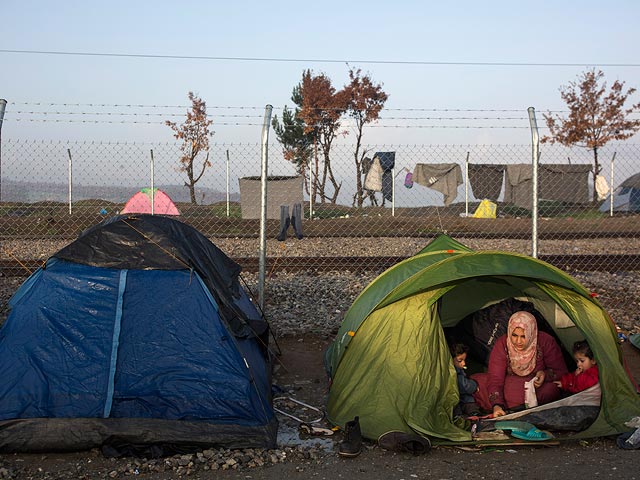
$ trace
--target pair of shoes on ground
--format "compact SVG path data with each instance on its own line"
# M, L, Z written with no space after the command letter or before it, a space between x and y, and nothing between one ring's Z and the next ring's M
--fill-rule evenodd
M381 435L378 439L378 445L382 448L395 451L411 453L415 455L427 453L432 448L429 439L421 436L400 431L391 431ZM339 446L339 455L345 457L356 457L361 453L362 447L362 437L359 422L359 418L357 415L352 422L350 421L345 424L344 435L344 439Z
M400 431L391 431L381 435L378 439L378 445L383 449L401 452L411 453L417 455L427 453L431 448L431 444L428 438L420 436L416 434L412 434Z

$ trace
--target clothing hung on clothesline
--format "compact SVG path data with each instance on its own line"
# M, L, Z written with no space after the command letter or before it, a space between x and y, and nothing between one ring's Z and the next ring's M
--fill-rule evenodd
M610 188L604 176L597 174L595 182L595 188L597 195L598 202L606 199L610 191Z
M538 171L539 178L538 187L538 197L542 200L549 200L573 203L587 203L589 199L588 176L592 169L591 165L581 164L574 165L564 164L540 164ZM523 208L532 209L532 188L533 168L531 164L514 164L506 166L506 175L504 201Z
M419 184L443 193L445 206L449 206L454 201L457 196L457 187L463 183L462 171L459 164L455 163L447 163L431 164L417 163L413 172L413 181Z
M376 156L371 162L371 165L366 173L364 185L364 189L371 191L378 192L382 191L382 177L383 171L379 160Z
M479 200L486 199L496 202L501 194L504 178L505 164L468 164L469 181L474 197Z
M384 199L389 201L393 201L393 169L395 166L395 152L376 152L373 158L379 160L382 171L382 191Z

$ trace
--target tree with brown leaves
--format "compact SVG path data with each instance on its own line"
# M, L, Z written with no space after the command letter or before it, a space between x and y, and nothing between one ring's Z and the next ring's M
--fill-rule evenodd
M208 119L206 113L206 103L192 92L188 92L188 97L192 104L190 109L186 113L186 121L180 125L170 121L165 122L174 132L174 138L182 141L181 150L183 154L180 159L180 171L186 172L188 180L185 184L189 189L191 204L197 204L195 193L195 185L202 177L207 167L211 166L209 159L209 139L214 133L208 129L214 121ZM194 165L197 157L201 153L205 155L198 173L196 173L196 165Z
M598 157L598 149L613 140L625 140L634 135L640 128L640 120L628 119L629 115L640 110L640 103L625 109L624 106L629 96L635 92L636 88L629 88L625 93L624 88L625 82L615 80L608 93L606 82L602 81L604 77L604 72L593 69L582 73L575 82L570 82L568 86L561 86L560 91L562 100L566 103L569 109L569 114L567 118L547 114L543 115L550 130L550 135L543 137L540 141L553 143L557 142L567 146L581 146L592 150L594 158L593 181L594 202L597 197L595 186L596 178L602 170Z
M331 166L330 153L332 143L339 133L340 119L347 107L348 98L345 90L336 91L331 82L330 78L324 74L314 75L311 70L305 70L303 74L300 92L302 96L302 105L298 115L304 122L304 132L312 135L321 148L323 156L322 174L321 175L317 153L317 145L314 146L315 154L315 177L312 182L312 197L314 201L318 196L323 203L327 200L335 204L342 184L337 182ZM332 183L333 191L330 195L326 189L327 180Z
M366 150L360 151L362 144L363 130L365 125L378 120L380 112L389 96L382 90L382 84L374 84L369 74L363 75L360 69L354 70L352 67L349 72L350 83L345 88L348 100L347 109L347 114L355 120L356 140L356 148L354 153L354 157L356 169L356 192L354 195L354 203L360 209L363 205L364 199L362 162L367 152ZM369 197L373 205L375 198L372 191Z

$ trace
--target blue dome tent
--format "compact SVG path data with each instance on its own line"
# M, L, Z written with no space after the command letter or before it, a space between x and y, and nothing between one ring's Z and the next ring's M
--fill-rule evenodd
M237 280L241 268L193 227L169 217L136 214L112 217L82 233L80 237L55 254L23 283L9 303L10 313L0 332L0 451L68 451L110 446L127 453L127 447L153 446L159 454L197 447L223 447L227 448L276 447L277 423L271 403L271 357L267 347L269 327Z

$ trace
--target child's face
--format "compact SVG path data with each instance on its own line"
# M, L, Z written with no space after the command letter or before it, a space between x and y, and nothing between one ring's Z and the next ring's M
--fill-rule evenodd
M582 372L587 370L596 364L595 360L590 359L582 353L578 353L574 354L574 358L576 362L578 369Z
M458 355L453 358L454 364L456 367L464 369L466 368L466 361L467 353L463 353L459 355Z

